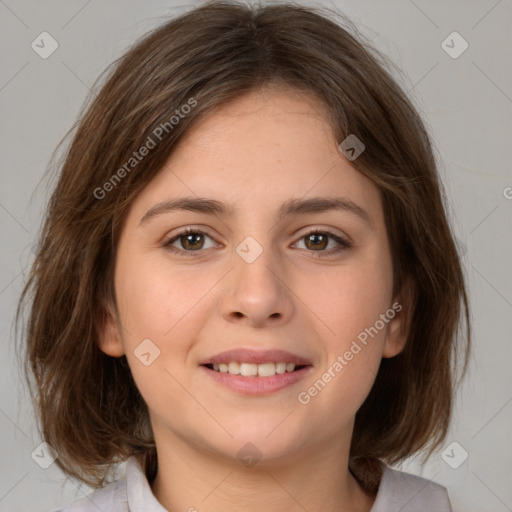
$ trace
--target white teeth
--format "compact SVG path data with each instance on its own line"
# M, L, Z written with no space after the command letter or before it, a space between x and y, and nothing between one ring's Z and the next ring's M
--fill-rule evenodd
M276 365L273 363L266 363L262 364L258 364L258 375L262 377L271 376L275 375L276 373Z
M230 362L228 366L228 373L236 375L240 374L241 372L240 364L236 362Z
M223 363L213 364L213 370L223 373L228 373L234 375L267 377L271 376L284 374L286 372L293 372L295 369L295 363L290 363L280 362L276 363L270 362L259 364L249 363L228 362L230 363Z
M287 364L283 362L280 362L275 365L277 374L282 374L286 372L286 370Z
M241 363L240 366L240 374L244 376L254 376L258 374L258 366L257 364L247 363Z

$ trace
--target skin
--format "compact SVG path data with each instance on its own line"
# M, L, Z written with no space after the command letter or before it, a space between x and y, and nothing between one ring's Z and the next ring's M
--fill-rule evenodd
M379 191L369 179L356 171L340 152L320 105L312 98L294 90L267 87L225 104L186 134L162 170L138 196L127 214L120 238L114 280L121 330L112 319L103 327L99 347L112 357L126 356L137 385L148 406L158 453L159 471L151 486L156 497L168 510L253 511L369 511L375 498L364 491L348 470L348 455L355 414L371 389L382 357L393 357L402 350L406 339L404 313L399 313L305 406L296 397L319 379L336 358L346 352L359 333L370 327L397 301L403 304L402 296L392 297L392 262ZM314 368L304 380L267 396L246 396L221 386L198 366L200 362L226 349L239 348L280 348L310 359ZM291 198L327 197L335 195L349 198L368 213L369 223L348 211L335 210L291 216L277 221L277 207ZM140 220L149 209L162 201L185 196L202 196L237 205L239 211L233 216L180 211L162 213L140 225ZM208 233L187 250L191 257L172 253L164 243L188 225ZM316 249L305 237L313 229L326 229L351 241L352 246L338 253L322 256L322 252L340 246L333 238ZM249 235L264 249L256 260L249 264L234 250ZM161 354L147 367L133 353L142 340L150 338ZM251 468L242 464L236 455L247 442L256 446L262 458ZM184 254L188 245L179 237L172 245Z

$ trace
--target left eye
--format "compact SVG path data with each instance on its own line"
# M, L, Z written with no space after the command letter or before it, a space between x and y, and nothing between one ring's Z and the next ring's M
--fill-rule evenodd
M173 246L175 242L180 242L182 247L185 249L185 252L194 252L198 251L203 248L204 244L204 236L213 240L209 235L202 231L197 229L188 228L167 241L164 245L175 252L183 252L183 251Z
M305 245L307 249L313 249L309 252L319 252L321 256L327 254L327 255L340 252L350 247L349 242L331 232L327 231L314 230L302 236L299 241L305 240ZM198 229L188 228L165 242L164 246L173 252L185 254L190 257L192 252L200 252L202 249L210 247L204 247L205 236L213 241L213 239L205 232ZM333 241L338 245L326 250L330 241ZM175 243L180 243L182 248L175 247ZM215 247L215 241L211 247Z
M315 248L312 252L317 252L324 253L320 255L338 253L350 247L349 242L331 232L327 231L314 230L302 236L299 241L305 240L305 246L308 248ZM325 250L329 244L329 240L332 240L338 245L328 250Z

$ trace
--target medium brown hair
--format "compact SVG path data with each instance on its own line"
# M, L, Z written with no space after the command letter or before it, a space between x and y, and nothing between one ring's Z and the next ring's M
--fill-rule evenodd
M117 311L112 277L118 238L129 205L165 164L180 138L199 121L223 103L272 83L310 94L326 107L326 114L337 142L354 133L367 148L351 165L373 181L380 190L393 259L394 295L409 283L413 292L404 309L409 321L408 343L397 357L382 360L374 386L356 416L351 448L351 468L363 481L371 482L374 458L393 464L419 451L431 453L445 437L449 423L457 371L467 367L470 339L469 307L461 264L444 208L446 203L429 136L419 114L390 72L391 66L340 13L324 8L285 3L251 6L222 0L204 4L160 26L139 41L108 70L99 91L76 123L48 208L37 251L37 255L19 303L17 319L28 301L31 307L22 332L26 353L26 372L44 438L58 453L57 463L64 472L94 486L103 486L114 464L132 455L140 456L148 475L156 474L156 453L147 407L135 385L125 357L111 358L98 349L98 330L109 311ZM126 164L164 122L169 129L145 157L127 170ZM171 127L168 120L192 98L197 105Z

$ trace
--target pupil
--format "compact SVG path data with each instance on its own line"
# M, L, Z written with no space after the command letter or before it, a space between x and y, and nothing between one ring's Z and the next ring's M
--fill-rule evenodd
M193 248L198 248L196 247L192 247L194 246L198 243L197 242L198 237L200 240L201 235L197 233L195 234L191 234L185 235L186 242L185 245L186 246ZM195 243L194 240L194 239L196 239Z
M309 241L312 242L314 247L319 247L320 245L323 249L325 244L325 239L324 235L320 234L313 234L309 236ZM316 242L313 240L319 239L317 238L324 239L319 242L317 240ZM323 241L323 245L322 243Z

